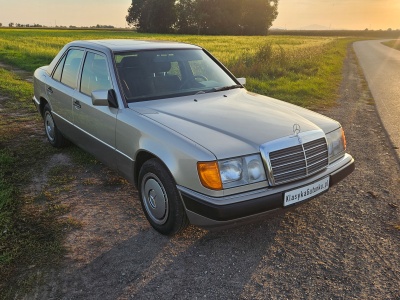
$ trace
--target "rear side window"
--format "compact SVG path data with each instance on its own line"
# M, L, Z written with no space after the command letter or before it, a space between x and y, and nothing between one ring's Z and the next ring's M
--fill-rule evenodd
M58 69L63 65L63 67L61 75L61 82L70 87L75 89L77 86L77 78L79 73L79 69L84 53L84 51L76 49L73 49L69 51L65 59L65 61L64 65L60 63L55 72L54 77L56 80L55 75L58 74Z

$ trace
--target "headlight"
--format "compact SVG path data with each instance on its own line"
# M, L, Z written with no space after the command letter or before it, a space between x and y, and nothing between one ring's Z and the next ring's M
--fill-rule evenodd
M223 160L216 162L198 162L198 171L201 182L205 187L216 190L219 190L223 188L230 188L266 180L266 176L263 164L259 154Z
M339 158L344 155L346 148L346 141L344 132L342 128L340 128L327 134L326 136L328 144L328 151L329 163L331 163Z
M237 181L241 179L243 174L242 160L240 159L232 159L234 160L229 160L223 161L219 163L219 168L222 182L224 183L228 183L233 181Z

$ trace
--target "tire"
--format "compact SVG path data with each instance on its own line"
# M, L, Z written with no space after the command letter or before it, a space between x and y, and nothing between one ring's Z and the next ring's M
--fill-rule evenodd
M142 208L147 219L154 229L164 235L173 235L181 231L187 227L189 223L179 194L177 190L175 182L172 176L166 167L156 159L151 159L144 163L139 173L139 182L138 187Z
M57 148L61 148L67 145L69 143L68 142L61 133L58 129L54 121L49 104L46 104L43 111L44 127L47 138L49 142L52 146Z

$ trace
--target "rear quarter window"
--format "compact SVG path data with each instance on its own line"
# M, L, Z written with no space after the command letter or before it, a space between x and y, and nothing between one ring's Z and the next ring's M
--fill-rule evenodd
M58 80L56 81L61 81L61 77L63 68L65 61L65 57L66 57L65 55L58 65L53 75L53 79Z

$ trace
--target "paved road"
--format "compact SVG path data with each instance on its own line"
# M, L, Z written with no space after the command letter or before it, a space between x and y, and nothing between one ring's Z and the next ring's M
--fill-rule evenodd
M364 73L373 97L376 103L377 109L383 124L389 136L398 158L400 162L400 51L394 49L381 44L382 40L376 41L363 41L354 43L354 49ZM371 126L375 126L373 123Z

